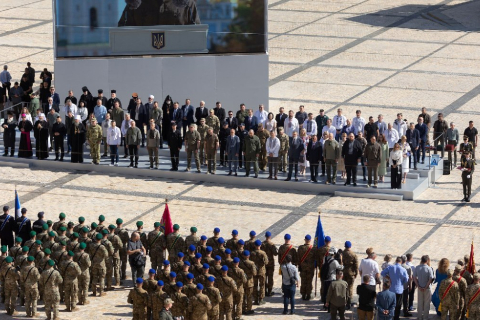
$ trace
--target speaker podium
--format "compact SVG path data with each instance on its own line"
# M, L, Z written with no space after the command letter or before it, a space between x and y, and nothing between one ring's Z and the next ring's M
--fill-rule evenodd
M110 44L112 55L147 55L170 54L193 54L208 53L207 42L208 25L203 24L199 25L170 25L139 27L126 27L110 29Z

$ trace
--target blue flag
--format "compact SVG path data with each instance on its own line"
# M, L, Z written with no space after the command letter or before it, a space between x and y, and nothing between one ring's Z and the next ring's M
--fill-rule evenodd
M21 217L21 206L17 191L15 189L15 217L17 218Z
M319 214L318 218L317 227L315 235L314 244L314 248L320 248L324 246L325 244L325 235L322 224L321 219Z

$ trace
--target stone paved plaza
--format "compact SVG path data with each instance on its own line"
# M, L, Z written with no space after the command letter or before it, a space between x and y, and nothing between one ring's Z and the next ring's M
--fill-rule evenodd
M323 107L331 117L339 106L349 118L360 108L365 116L383 114L387 122L393 121L397 112L403 112L405 118L413 121L423 107L427 107L431 116L443 111L447 122L454 121L462 132L470 119L480 125L480 1L378 0L269 0L270 110L276 112L279 106L296 110L299 104L305 104L307 112L317 113ZM143 220L148 231L160 219L164 208L164 199L168 197L173 220L181 225L181 232L186 235L190 226L197 225L199 234L210 236L214 227L220 227L226 239L235 227L244 240L250 230L256 230L258 235L270 229L277 244L283 243L283 233L291 233L295 245L300 245L305 234L314 234L318 213L321 209L325 232L332 237L334 247L341 248L346 240L352 241L354 251L362 258L366 248L372 246L379 255L377 262L381 263L385 254L397 255L412 252L416 263L421 255L429 254L435 264L443 257L456 260L469 252L472 239L480 247L480 219L475 215L480 205L480 185L478 177L474 176L472 202L468 204L459 201L463 196L458 171L442 177L435 187L424 192L418 200L398 202L334 197L321 194L238 188L234 185L215 185L177 180L147 179L132 175L108 176L86 171L57 172L2 167L0 171L0 203L12 205L16 185L23 206L29 209L32 219L38 211L45 211L48 219L55 219L60 212L65 212L68 220L75 221L82 215L91 223L101 214L105 215L109 224L121 216L131 230L137 220ZM52 9L50 0L3 1L0 7L0 65L8 64L14 80L19 80L28 60L38 72L45 67L53 71ZM127 289L122 287L103 298L92 298L89 306L80 306L81 313L60 313L63 319L93 318L114 319L131 319L131 307L126 303ZM255 315L243 318L265 320L278 319L282 308L281 295L277 294L256 310ZM320 312L318 297L311 302L298 304L297 314L289 319L330 319L326 312ZM25 318L24 307L17 318ZM276 284L281 282L276 272Z

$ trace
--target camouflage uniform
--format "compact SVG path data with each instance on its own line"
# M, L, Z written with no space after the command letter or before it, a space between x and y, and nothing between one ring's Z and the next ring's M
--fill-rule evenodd
M204 148L200 133L194 130L193 132L188 131L185 135L184 139L186 147L187 157L187 169L189 170L191 167L191 159L193 153L197 170L200 170L200 164L204 164L204 159L203 154ZM199 141L200 144L197 150L197 148Z
M90 257L87 253L83 252L77 252L74 257L74 261L80 266L81 273L78 277L78 301L80 305L84 305L89 303L88 298L88 289L90 282L90 272L91 262Z
M262 244L261 248L267 255L268 259L268 263L266 266L266 273L265 277L266 283L266 295L268 296L271 294L273 287L274 280L273 279L274 272L275 266L275 256L277 256L278 252L276 247L274 243L270 240L265 240Z
M122 241L118 235L112 234L110 233L107 237L107 238L111 243L113 247L114 251L112 258L113 275L115 279L116 283L116 286L120 286L120 251L122 250L123 246L123 245ZM110 278L107 272L107 288L111 287L111 276L110 274Z
M189 300L186 295L180 292L175 292L170 295L170 297L173 301L174 302L172 307L170 310L174 318L175 317L185 317L187 312L187 308L189 307Z
M456 317L455 319L458 320L462 319L466 311L465 308L465 304L469 302L467 301L466 300L466 293L468 284L467 283L466 279L462 277L459 275L453 275L452 280L456 281L459 287L459 309L457 310ZM442 310L443 308L443 303L442 305Z
M280 157L280 167L279 169L284 172L286 172L288 162L287 159L288 152L289 146L289 137L284 133L282 134L278 134L277 138L280 140L279 159Z
M284 244L280 246L278 250L278 262L280 266L283 263L282 258L285 259L286 255L291 255L292 257L292 264L294 265L298 265L297 251L293 246L292 244Z
M186 253L188 252L188 248L191 244L192 245L196 246L199 241L200 241L200 237L199 237L195 235L190 235L185 238L185 247L184 252Z
M152 311L153 319L154 320L159 320L159 314L163 308L165 299L167 299L168 295L161 289L157 289L151 296Z
M242 269L237 266L232 267L234 268L229 269L228 273L231 278L235 281L237 289L233 294L233 315L235 319L241 318L243 307L244 286L247 282L247 278L246 274Z
M152 317L152 297L156 290L157 286L157 281L154 279L146 279L148 280L144 280L143 285L144 290L146 290L149 296L149 302L147 308L147 319L151 319Z
M472 284L467 287L465 299L466 303L466 308L469 316L468 319L472 320L476 320L480 319L480 298L479 294L472 302L469 306L468 304L472 298L480 289L480 284Z
M58 312L60 300L60 294L58 288L58 286L63 283L63 279L59 272L51 267L50 267L42 272L40 281L44 289L44 295L45 311L48 319L58 319Z
M313 289L312 285L312 281L315 273L315 263L314 265L315 257L315 253L314 249L311 244L306 244L299 246L297 255L298 257L299 269L300 273L301 281L300 293L304 299L309 299ZM303 257L303 263L301 261Z
M232 320L233 302L233 297L237 290L237 286L235 282L231 277L222 275L216 279L217 280L216 284L221 294L222 300L220 304L220 319L222 320L226 318L226 320Z
M106 248L100 243L93 243L90 247L90 253L92 264L92 272L91 276L92 280L92 292L95 297L97 290L97 283L99 286L99 292L101 297L103 294L105 280L106 270L106 265L105 263L108 256L108 252Z
M120 256L121 267L120 268L120 274L121 280L125 280L126 278L126 270L128 258L127 251L127 247L129 239L128 231L125 228L121 227L115 229L115 234L118 235L122 242L122 247L119 252Z
M24 288L25 292L25 299L26 315L30 317L31 316L33 317L37 312L37 301L39 297L38 284L39 279L40 281L40 274L37 268L33 265L28 265L23 268L21 273L20 280Z
M100 125L96 124L95 126L91 125L89 126L87 131L86 138L89 144L90 148L90 154L93 162L97 164L99 163L100 159L100 143L102 139L103 135L102 129Z
M197 293L190 301L188 305L188 310L191 314L192 315L192 319L199 320L207 320L208 316L207 315L208 311L212 309L212 305L209 299L205 294L201 293Z
M358 260L356 255L350 248L346 248L343 252L342 257L343 267L344 265L343 273L344 275L343 280L347 282L348 286L348 292L347 305L351 303L351 299L353 296L353 286L356 278L358 274Z
M208 286L203 290L205 295L209 298L212 307L211 309L207 311L208 319L209 320L219 320L220 308L220 304L222 301L222 297L221 297L219 289L214 287L213 286Z
M213 129L213 133L217 135L219 135L218 134L220 130L220 122L217 116L213 115L209 115L205 120L205 122L206 126L210 127Z
M112 244L109 240L104 238L101 242L105 247L106 248L108 253L108 258L107 256L105 261L106 271L106 276L105 274L106 282L106 289L108 290L112 290L112 286L113 268L113 261L114 249Z
M63 274L64 284L63 282L64 295L64 299L67 311L75 311L78 295L78 278L82 273L82 272L78 264L72 260L65 260L60 267Z
M459 287L455 282L448 292L446 296L442 299L443 295L450 284L453 280L451 278L447 278L441 282L439 291L439 295L441 302L441 320L446 320L449 313L450 315L450 319L456 319L456 317L458 310L460 298Z
M127 300L128 304L133 304L133 319L136 320L145 320L146 318L146 309L149 302L149 297L147 291L141 288L137 287L133 288L135 289L130 290Z
M16 305L16 300L19 293L18 290L18 283L20 280L20 273L16 270L14 266L10 265L11 266L7 266L1 270L0 277L2 280L2 284L4 288L5 292L5 307L8 315L12 315L15 311Z
M58 231L60 227L64 227L67 228L67 224L65 220L64 219L62 220L57 221L52 225L52 229L57 232L58 232Z
M166 242L166 246L168 251L169 256L168 260L173 262L173 258L177 256L179 252L182 252L185 245L184 244L184 240L181 236L178 231L171 233L167 236Z
M240 262L240 266L245 273L247 277L247 281L244 285L244 296L243 309L243 313L249 312L252 308L252 295L254 287L254 279L257 274L257 270L254 262L247 260L243 260Z
M265 267L269 262L267 254L261 249L252 251L251 257L256 267L257 273L254 277L253 296L257 304L263 301L265 294L265 279L266 269Z
M260 127L259 129L256 133L256 136L259 138L261 147L259 154L258 163L259 161L259 166L260 170L265 171L267 167L267 161L268 163L267 157L266 146L266 142L269 137L269 132L265 129L264 129L260 131Z
M158 272L161 268L165 259L165 256L164 252L166 244L165 241L165 237L161 231L154 230L149 233L147 239L148 237L148 247L151 264L151 268Z
M207 133L207 134L204 141L207 160L207 165L208 165L207 169L209 173L215 173L216 169L216 167L217 143L218 145L219 141L217 134L214 133L211 135Z
M321 268L323 264L325 258L328 254L330 247L329 245L325 244L324 246L316 250L315 256L316 256L317 265L319 277L321 276L320 274ZM324 288L323 282L321 279L320 284L320 297L322 297L322 291ZM325 295L326 297L326 293L325 291Z
M205 148L204 143L207 132L210 127L206 125L198 125L197 128L197 130L200 135L200 148L198 153L199 157L199 160L202 165L205 165L206 163L206 157L204 152Z

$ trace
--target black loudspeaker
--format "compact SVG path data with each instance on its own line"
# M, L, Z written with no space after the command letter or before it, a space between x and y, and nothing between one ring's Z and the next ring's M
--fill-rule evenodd
M443 162L443 174L446 175L450 175L451 168L451 164L449 160L444 159Z

